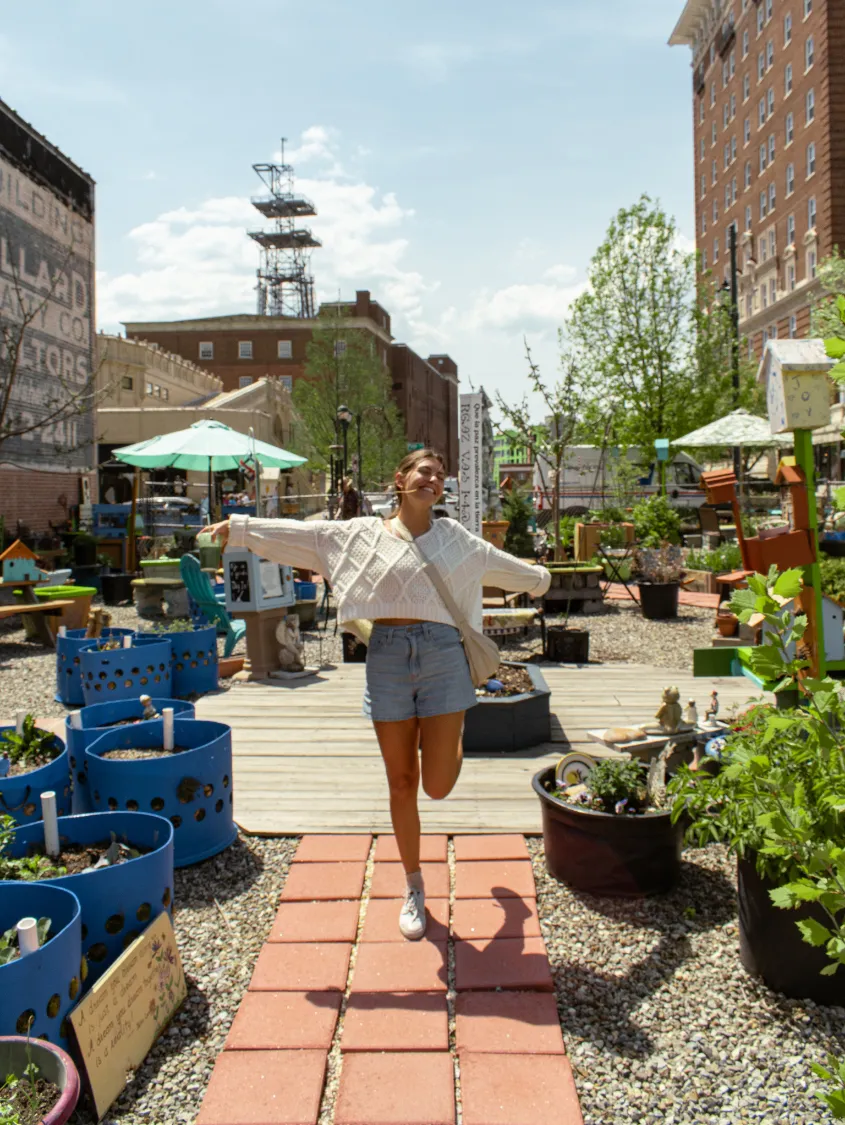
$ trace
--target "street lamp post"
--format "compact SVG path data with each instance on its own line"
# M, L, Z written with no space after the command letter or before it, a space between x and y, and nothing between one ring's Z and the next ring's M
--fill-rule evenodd
M337 408L336 417L341 426L342 431L343 447L342 475L346 478L348 465L348 429L353 417L353 412L345 405L341 405Z

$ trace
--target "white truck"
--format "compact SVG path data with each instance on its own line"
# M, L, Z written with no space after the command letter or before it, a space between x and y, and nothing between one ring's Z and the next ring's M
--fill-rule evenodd
M560 515L582 515L591 510L621 503L620 493L624 485L625 506L643 497L656 494L660 491L660 472L656 457L646 457L641 449L630 448L625 456L621 451L586 445L567 448L559 479ZM696 508L705 502L705 495L699 484L702 467L688 455L678 452L666 464L666 496L672 506L682 508ZM534 469L533 489L535 507L538 511L551 510L554 484L554 464L539 457ZM623 455L629 464L623 467Z

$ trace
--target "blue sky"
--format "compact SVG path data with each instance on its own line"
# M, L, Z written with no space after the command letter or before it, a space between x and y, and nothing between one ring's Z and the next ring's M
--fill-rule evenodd
M296 162L300 186L320 208L312 227L325 244L312 258L319 297L331 299L368 287L393 316L394 335L422 353L448 351L458 362L464 391L470 383L517 400L524 385L523 333L548 375L555 373L557 329L616 208L633 203L643 190L660 198L688 238L693 236L689 52L666 46L683 0L522 0L430 0L425 4L394 0L178 0L117 4L112 0L43 0L37 5L5 5L0 37L0 96L98 180L98 325L114 332L121 321L253 311L257 249L244 230L262 225L247 199L261 190L251 163L274 158L283 134Z

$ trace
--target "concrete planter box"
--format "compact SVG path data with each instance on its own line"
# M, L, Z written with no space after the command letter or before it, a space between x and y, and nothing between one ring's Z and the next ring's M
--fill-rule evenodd
M513 662L502 662L508 666L525 668L534 686L532 692L508 697L481 697L477 705L466 712L463 742L465 753L521 750L550 740L550 691L538 666Z

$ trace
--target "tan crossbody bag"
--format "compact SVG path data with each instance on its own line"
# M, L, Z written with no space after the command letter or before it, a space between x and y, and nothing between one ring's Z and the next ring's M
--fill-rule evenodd
M436 566L428 561L411 534L398 518L394 517L393 523L398 533L398 537L409 543L419 558L424 572L431 581L441 600L451 615L460 633L468 663L473 684L478 687L495 675L501 661L501 654L497 645L492 639L472 628L453 597Z

